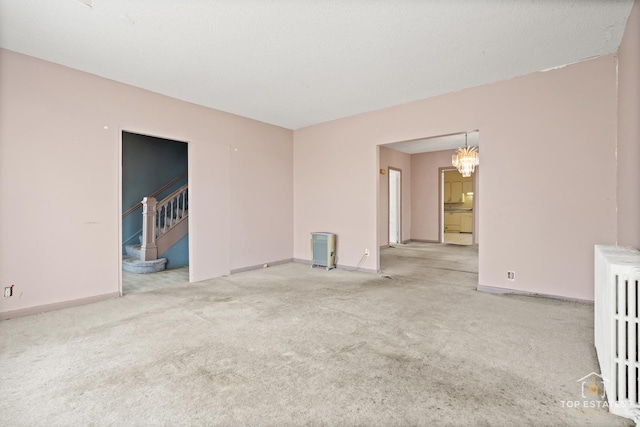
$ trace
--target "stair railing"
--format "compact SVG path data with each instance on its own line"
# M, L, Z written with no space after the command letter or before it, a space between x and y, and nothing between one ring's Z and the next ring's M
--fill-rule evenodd
M143 228L142 233L141 256L141 260L152 260L157 259L158 253L157 240L160 239L174 227L188 217L188 183L181 187L159 202L153 197L146 197L142 200L143 214Z
M151 193L148 197L155 197L169 188L188 175L187 170L169 181ZM124 218L135 211L142 206L142 202L139 202L133 206L126 211L122 214L122 218Z

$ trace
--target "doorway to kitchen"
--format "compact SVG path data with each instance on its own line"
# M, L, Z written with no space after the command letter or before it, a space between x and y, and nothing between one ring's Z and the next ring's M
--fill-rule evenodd
M468 177L464 177L458 170L450 168L441 168L440 173L441 214L440 229L442 243L462 245L473 245L474 220L474 203L475 173Z
M395 257L417 258L415 250L424 251L429 254L423 263L428 264L441 257L450 261L449 254L459 251L469 251L477 253L479 246L478 208L479 204L479 168L471 174L471 191L468 183L464 184L462 178L453 181L459 181L459 192L457 184L448 184L447 203L450 208L459 207L448 200L451 195L451 185L460 196L461 209L473 209L464 213L471 213L471 232L467 231L468 219L465 219L465 230L462 229L462 214L458 219L460 223L458 232L444 236L444 179L443 170L457 170L452 164L452 155L456 154L456 149L465 146L467 139L470 146L479 146L479 131L472 131L390 143L378 146L378 205L377 242L380 249L379 254L386 254ZM378 264L383 271L388 265ZM394 205L399 205L399 209L394 209ZM454 241L456 237L462 241Z

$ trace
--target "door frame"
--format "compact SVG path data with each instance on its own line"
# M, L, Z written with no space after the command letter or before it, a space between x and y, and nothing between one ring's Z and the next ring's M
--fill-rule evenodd
M439 237L438 243L443 243L444 241L444 172L451 171L457 171L456 167L450 166L438 168L439 193L439 213L438 217ZM475 244L476 224L476 216L477 212L476 197L477 190L476 185L476 171L472 175L472 187L474 194L472 205L473 206L472 215L472 245Z
M391 244L390 234L391 230L390 224L391 222L391 171L397 172L399 174L399 178L398 211L397 215L398 223L398 243L403 243L402 234L402 228L403 224L402 217L402 203L403 205L402 192L403 188L402 181L403 174L402 169L389 166L388 167L389 172L388 177L388 192L387 197L388 203L387 210L388 214L387 229L387 239L390 246Z
M444 173L448 171L456 171L457 169L451 165L447 167L438 167L438 196L439 204L438 227L439 230L438 239L439 244L444 242Z
M187 144L187 171L190 171L191 155L191 144L187 141L178 137L157 134L156 132L145 131L129 128L119 127L118 144L118 287L119 297L123 296L122 254L123 237L122 236L122 217L123 175L123 132L130 133L173 141L179 143L183 143ZM188 182L189 201L192 199L191 192L191 178L189 175ZM192 256L191 245L189 245L189 266L191 266ZM191 235L191 221L189 221L189 235ZM189 282L191 282L191 276L189 276Z

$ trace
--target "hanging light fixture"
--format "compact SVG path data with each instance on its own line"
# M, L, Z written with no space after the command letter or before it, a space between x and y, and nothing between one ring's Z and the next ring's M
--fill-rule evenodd
M475 167L479 164L479 158L478 147L469 147L467 141L467 134L465 131L465 147L458 148L456 153L452 157L452 165L457 168L463 177L469 177L475 171Z

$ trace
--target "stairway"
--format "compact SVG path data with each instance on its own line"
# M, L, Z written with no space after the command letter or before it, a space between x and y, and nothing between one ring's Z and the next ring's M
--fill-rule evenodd
M123 255L122 266L123 270L133 273L140 274L145 274L157 272L164 270L166 266L167 260L166 258L159 258L154 260L146 261L141 260L140 257L141 245L128 245L125 247L126 255Z
M188 185L184 185L159 202L153 196L145 197L141 202L143 209L143 227L139 245L125 245L126 254L123 258L123 269L132 273L145 274L161 271L165 269L167 262L167 258L157 258L161 255L188 233L188 221L189 217L188 202Z

